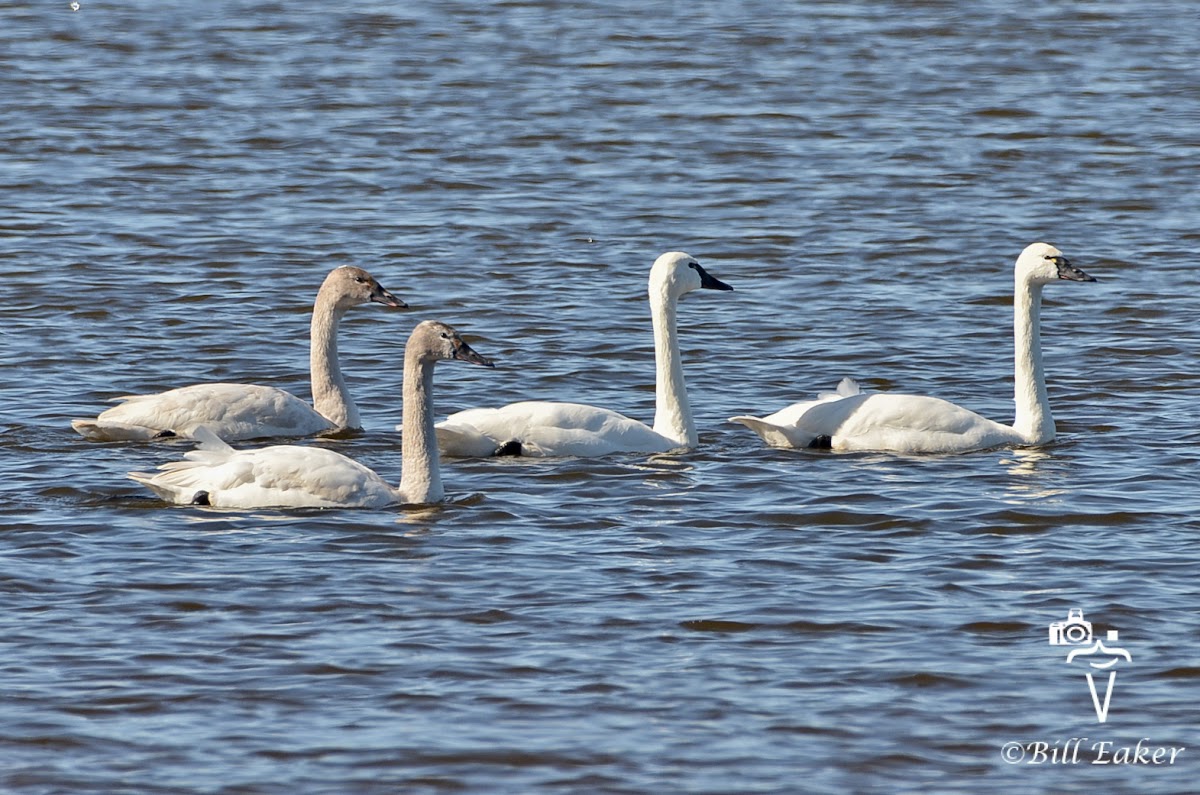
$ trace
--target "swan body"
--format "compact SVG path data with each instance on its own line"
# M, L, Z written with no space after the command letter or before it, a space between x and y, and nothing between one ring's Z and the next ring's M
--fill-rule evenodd
M950 402L935 397L884 393L860 394L834 400L805 402L778 412L800 413L791 423L744 416L730 419L752 429L771 446L789 448L829 447L841 451L883 450L910 453L940 453L959 452L1026 443L1014 428L993 421Z
M307 436L319 433L361 427L358 410L350 396L338 364L337 329L342 316L352 307L369 301L400 308L407 306L360 268L345 266L331 270L318 293L312 317L310 363L314 402L312 406L288 392L269 386L228 383L197 384L148 395L132 395L114 399L121 402L92 420L76 419L71 426L84 437L97 441L144 440L165 437L191 437L193 428L203 425L220 439L233 440L287 436Z
M1040 342L1040 311L1043 285L1059 281L1096 281L1092 277L1071 265L1058 249L1045 243L1030 244L1016 260L1014 302L1015 422L1009 427L949 402L935 397L885 393L863 394L852 381L844 380L837 394L792 405L768 417L736 416L729 420L751 428L770 446L790 448L824 447L845 451L867 450L912 453L957 453L1003 446L1035 446L1049 443L1056 435L1046 387Z
M698 436L688 401L676 331L676 305L681 297L700 288L728 291L733 288L708 274L693 257L683 252L669 252L658 257L651 269L648 287L654 333L656 369L656 414L653 428L614 411L578 403L524 401L497 408L470 409L453 414L437 426L438 443L445 455L459 457L488 456L500 449L519 446L521 455L537 457L562 456L598 456L621 452L652 453L697 446Z
M322 448L293 445L275 445L258 449L235 450L202 425L192 432L200 443L198 448L185 454L184 460L161 465L157 473L129 473L131 479L144 485L166 501L178 504L200 504L226 508L377 508L400 504L430 504L444 500L433 419L432 380L435 361L455 359L491 367L492 363L472 350L450 326L436 321L424 321L413 330L405 350L403 406L402 471L400 486L394 487L369 468L337 452Z
M439 447L449 455L459 457L491 456L497 449L501 440L519 441L521 454L530 457L568 456L591 457L621 452L644 453L662 452L685 446L676 440L659 433L642 423L610 410L577 403L525 401L498 408L480 408L459 412L436 426Z

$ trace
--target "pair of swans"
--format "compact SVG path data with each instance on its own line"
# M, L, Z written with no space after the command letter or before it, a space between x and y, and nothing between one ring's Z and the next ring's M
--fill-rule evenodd
M345 456L323 448L283 445L236 451L225 440L307 435L360 428L359 414L341 374L337 350L337 328L342 317L351 307L371 302L399 308L407 307L365 271L352 266L331 270L318 292L312 319L310 361L314 406L278 388L247 384L199 384L155 394L117 398L123 402L91 420L73 420L72 426L88 439L107 441L174 437L195 439L200 444L181 461L164 464L156 474L132 472L129 476L169 502L237 508L284 507L377 507L402 503L435 503L444 499L433 427L432 376L438 360L457 359L490 367L492 363L472 350L451 326L429 320L415 327L405 348L403 465L401 487L392 487L371 470Z
M1016 417L1013 426L1001 424L947 401L928 396L862 393L854 381L844 378L835 392L793 405L766 417L736 416L729 421L749 427L771 446L794 448L818 447L839 450L872 450L908 453L958 453L1009 445L1030 446L1046 444L1054 439L1055 427L1050 408L1041 353L1040 318L1043 285L1060 281L1095 281L1048 243L1033 243L1023 250L1014 266L1014 345ZM655 424L653 429L610 411L572 403L518 403L497 409L475 409L457 413L436 427L443 450L450 455L481 455L500 446L517 446L526 455L601 455L614 452L657 452L697 446L696 432L687 399L675 333L676 302L683 294L698 287L732 289L710 277L686 254L676 253L661 256L651 273L650 290L658 371Z
M434 367L439 360L459 360L492 368L492 362L474 351L449 325L436 321L424 321L415 327L405 347L403 379L403 425L401 482L396 488L372 470L342 454L324 448L294 445L278 445L237 451L201 425L191 435L201 443L181 461L163 464L155 474L132 472L129 476L169 502L231 508L378 508L401 504L432 504L444 500L433 416L432 390Z
M1014 266L1015 422L1009 427L947 401L929 396L862 393L853 379L843 379L835 392L819 395L815 400L796 403L766 417L736 416L729 421L749 427L772 447L888 451L906 453L958 453L1003 446L1037 446L1054 440L1055 427L1050 408L1041 353L1040 318L1043 285L1061 281L1095 281L1048 243L1034 243L1023 249ZM573 403L523 402L496 409L474 409L456 413L437 426L439 441L447 455L478 456L500 448L537 456L584 456L623 452L659 452L697 446L697 435L687 399L675 330L676 303L686 292L703 287L726 290L733 289L711 277L688 255L679 252L662 255L651 271L650 286L657 372L655 425L653 429L612 411Z

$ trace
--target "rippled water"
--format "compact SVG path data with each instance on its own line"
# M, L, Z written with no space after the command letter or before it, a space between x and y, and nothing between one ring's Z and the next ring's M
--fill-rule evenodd
M0 786L8 793L687 792L1189 792L1200 768L1195 704L1200 690L1197 295L1200 14L1175 3L917 3L429 2L409 3L92 2L7 5L0 13L0 232L3 402L0 408ZM410 327L429 316L453 323L499 368L439 367L439 411L530 397L585 400L651 419L654 376L644 278L656 254L686 249L737 291L691 295L681 307L681 333L702 448L676 456L444 462L449 504L432 511L233 512L164 506L123 476L180 456L187 445L87 444L68 427L113 396L211 380L252 380L307 393L307 315L319 280L334 264L362 264L413 309L355 309L342 328L343 361L368 427L360 436L322 441L398 479L399 359ZM1011 265L1033 240L1049 240L1100 281L1048 288L1043 340L1060 438L1046 449L921 458L770 450L726 416L771 411L854 375L869 389L936 393L1003 421L1011 417ZM1084 676L1046 634L1074 606L1131 652L1100 724ZM1173 764L1092 764L1100 753L1142 741L1185 749ZM1086 738L1074 761L1039 764L1038 752Z

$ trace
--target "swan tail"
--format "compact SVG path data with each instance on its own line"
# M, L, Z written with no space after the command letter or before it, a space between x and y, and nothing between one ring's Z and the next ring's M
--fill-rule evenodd
M130 472L128 478L146 487L166 501L178 504L208 504L208 495L213 483L213 468L225 464L236 451L205 426L199 425L188 429L188 435L199 443L196 448L184 454L184 460L171 461L160 465L156 473Z
M227 456L234 452L233 448L218 436L214 431L203 425L196 425L188 430L188 435L199 443L196 450L223 454Z
M132 480L147 488L165 501L178 504L187 504L193 501L194 492L186 492L186 488L175 483L168 477L168 473L161 472L157 473L129 472L127 477Z
M857 381L849 377L843 377L833 392L822 392L818 394L818 400L823 401L835 400L845 397L849 397L861 394L861 389Z
M145 487L166 502L182 505L211 505L209 492L194 481L194 474L161 471L155 474L138 472L129 472L127 477Z
M219 437L215 432L204 426L194 426L188 430L188 437L194 440L198 443L194 449L184 453L184 460L161 464L159 470L165 472L183 471L201 467L215 467L224 463L237 451Z
M780 426L752 416L742 415L729 418L729 422L743 425L755 432L765 442L771 447L784 448L808 447L813 440L811 434L797 433L797 429ZM796 439L797 435L806 437L802 439Z
M101 423L96 420L86 419L76 419L71 421L72 428L85 438L94 441L145 441L160 438L164 435L162 431L141 426L107 422Z
M444 421L435 427L436 434L440 453L445 456L467 458L492 457L500 450L509 448L509 442L521 443L515 439L498 442L469 425Z

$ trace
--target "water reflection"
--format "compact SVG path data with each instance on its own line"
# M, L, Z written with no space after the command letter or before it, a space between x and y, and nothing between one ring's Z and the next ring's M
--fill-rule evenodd
M1006 468L1009 477L1005 489L1006 501L1016 504L1061 497L1068 493L1063 482L1065 478L1064 466L1060 459L1043 449L1027 448L1017 448L1007 451L1007 457L1001 457L1000 464Z
M1167 671L1117 695L1123 733L1167 739L1195 725L1186 660L1197 656L1197 402L1194 166L1200 19L1183 4L1049 3L1015 15L1011 3L646 3L642 2L212 3L87 3L73 16L64 0L57 14L10 2L0 26L0 90L13 108L0 125L8 204L0 221L3 423L0 427L0 654L10 681L0 725L4 793L127 791L213 792L606 791L909 792L1132 791L1155 795L1196 790L1188 768L1005 767L1003 742L1054 738L1096 718L1079 680L1060 686L1045 655L1045 617L1074 604L1172 639ZM165 506L125 479L179 449L86 444L66 424L115 394L210 380L254 381L306 393L309 354L302 310L287 301L335 264L360 264L411 290L415 309L498 341L506 377L438 376L441 411L538 397L627 406L632 416L652 416L653 370L644 267L667 248L682 248L738 271L738 300L690 306L680 334L692 401L704 417L701 448L683 455L442 461L449 501L440 508L245 512ZM1044 449L917 457L763 450L722 421L753 406L781 406L859 373L877 390L944 395L993 417L1011 410L998 385L1011 379L1011 260L1023 245L1044 237L1115 273L1088 297L1048 296L1045 352L1064 439ZM319 441L399 482L397 374L403 331L348 317L356 343L342 352L366 432ZM1001 687L978 671L1015 655L1032 661L1028 674ZM1138 240L1142 269L1113 263Z

